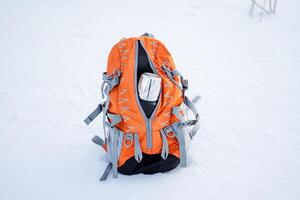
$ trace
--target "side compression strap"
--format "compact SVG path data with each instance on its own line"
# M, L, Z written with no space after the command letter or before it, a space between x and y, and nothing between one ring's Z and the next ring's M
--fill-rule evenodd
M118 176L117 168L118 160L118 142L119 130L115 128L113 129L112 148L110 149L111 153L111 160L113 165L112 168L113 178L117 178Z
M165 160L166 160L169 154L169 147L167 139L166 134L162 128L160 131L160 132L162 139L163 144L162 148L161 157Z
M83 121L87 124L85 125L88 125L102 112L103 108L102 109L102 104L99 104L95 110Z
M162 68L163 69L165 73L173 84L176 85L180 90L184 89L175 81L174 76L178 75L181 76L181 74L177 71L176 70L176 74L167 67L163 65Z
M107 178L112 168L112 163L109 163L106 168L103 174L100 179L100 181L105 181Z
M168 76L169 80L181 90L182 90L183 96L185 96L185 92L188 88L188 80L183 78L183 77L179 71L177 70L176 69L171 71L169 68L163 65L162 68L166 75ZM176 82L174 78L175 76L179 76L180 78L181 85L180 85Z
M119 70L115 70L113 74L109 75L108 75L105 73L103 73L103 78L102 76L103 82L101 86L102 96L103 99L106 95L107 98L105 104L104 102L103 111L103 129L105 137L106 139L106 130L105 126L106 118L106 114L107 114L110 102L110 98L109 94L112 90L113 88L119 84L119 78L121 75L121 71Z
M83 121L88 125L103 111L106 116L106 114L108 109L110 99L109 98L109 94L112 89L119 84L119 77L121 76L121 72L118 70L116 70L113 74L109 75L108 75L105 73L103 73L103 82L101 86L102 95L103 99L105 94L108 97L106 101L106 102L103 103L98 105L96 109ZM104 117L105 120L105 115Z
M195 117L195 119L191 120L184 121L183 117L180 112L181 111L180 106L174 107L173 106L172 112L180 121L182 125L189 126L193 126L192 130L189 133L191 140L195 135L200 127L200 122L199 124L200 116L193 102L188 99L189 98L185 96L184 100L184 104L192 111Z
M103 147L105 143L103 139L96 135L92 138L92 140L93 142L98 145Z
M119 157L121 152L122 146L123 137L124 133L118 129L114 127L112 128L108 127L110 133L108 137L107 147L107 151L109 160L109 163L100 180L101 181L103 181L107 179L109 173L112 171L113 178L117 178L118 177L118 173L117 168Z
M143 157L140 144L139 141L139 135L136 133L134 133L134 144L135 158L138 163L140 163Z
M121 115L115 114L114 114L107 112L107 116L110 120L110 122L106 121L105 124L106 125L110 127L112 127L121 122L122 120L122 119Z
M195 106L192 101L189 100L188 97L185 97L184 101L187 106L188 107L189 107L195 116L196 119L192 121L191 125L194 125L191 131L189 133L192 140L193 138L199 129L200 127L199 119L200 121L200 116Z
M180 129L182 125L181 123L177 122L178 123L174 123L171 125L173 130L175 134L179 144L180 156L180 165L183 167L187 167L187 155L186 142L185 138L184 133L183 131L180 131Z

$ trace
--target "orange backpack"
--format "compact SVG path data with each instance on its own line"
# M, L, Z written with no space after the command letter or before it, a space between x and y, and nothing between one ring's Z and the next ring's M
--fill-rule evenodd
M88 125L103 111L103 118L104 140L96 135L92 140L97 144L103 147L108 155L109 163L100 180L105 180L112 169L114 179L120 173L129 175L139 173L150 174L158 172L165 172L173 169L179 165L183 166L187 166L187 151L189 142L194 136L199 128L199 115L193 103L185 94L185 91L188 87L188 82L177 70L171 55L164 45L150 34L146 33L141 36L123 39L113 46L108 58L107 71L103 73L102 94L105 100L85 119L85 123ZM148 108L145 103L139 96L137 83L144 72L157 74L161 79L160 91L157 101L153 102ZM195 115L194 119L187 119L187 115L190 110Z

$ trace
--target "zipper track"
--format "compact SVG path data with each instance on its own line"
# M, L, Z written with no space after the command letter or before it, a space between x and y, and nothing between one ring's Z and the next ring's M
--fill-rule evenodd
M160 88L160 91L157 104L150 117L150 118L147 117L142 107L141 106L138 96L137 87L137 82L138 56L138 43L139 41L142 47L143 47L145 51L151 68L155 74L158 74L156 69L151 60L147 51L144 46L143 42L139 40L136 40L135 53L135 73L134 71L135 78L134 84L135 82L135 93L138 106L143 116L146 123L146 134L147 148L152 148L153 144L152 139L152 129L151 122L152 124L152 119L156 112L159 104L160 104L161 90Z

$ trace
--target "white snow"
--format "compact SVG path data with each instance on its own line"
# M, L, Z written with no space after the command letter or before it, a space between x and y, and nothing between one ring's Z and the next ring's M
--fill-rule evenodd
M248 11L251 1L228 0L224 1L192 0L112 1L60 1L56 0L38 1L30 0L26 1L0 0L0 200L10 200L123 199L205 199L228 199L295 200L300 199L300 54L300 11L300 3L296 0L278 1L277 13L273 15L265 15L261 18L257 11L254 18L249 18ZM99 102L101 73L105 70L106 60L111 47L121 38L139 35L145 32L150 32L163 41L172 53L179 70L190 80L190 97L198 93L203 97L197 107L201 113L202 127L194 139L192 148L193 158L189 168L179 168L165 174L125 176L120 174L118 179L109 178L107 182L99 182L99 178L107 164L104 151L90 141L94 134L102 134L100 118L89 127L84 126L83 120Z

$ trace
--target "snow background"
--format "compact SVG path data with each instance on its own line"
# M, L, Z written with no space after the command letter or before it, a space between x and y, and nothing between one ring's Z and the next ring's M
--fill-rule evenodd
M197 0L139 1L135 0L123 1L102 1L98 0L76 1L0 0L0 200L17 200L114 199L227 199L231 200L236 199L300 199L300 136L300 57L299 53L300 45L300 3L296 0L278 1L278 12L274 15L250 18L248 12L250 1L228 0ZM107 164L104 152L90 141L93 135L102 133L100 119L87 128L82 121L95 107L100 99L100 87L101 73L105 70L107 57L111 47L121 38L139 35L145 32L152 33L166 44L173 56L178 68L190 81L190 96L198 94L203 97L197 106L201 114L202 127L192 142L193 161L188 168L178 168L166 174L125 176L120 174L118 179L109 178L107 182L98 181Z

